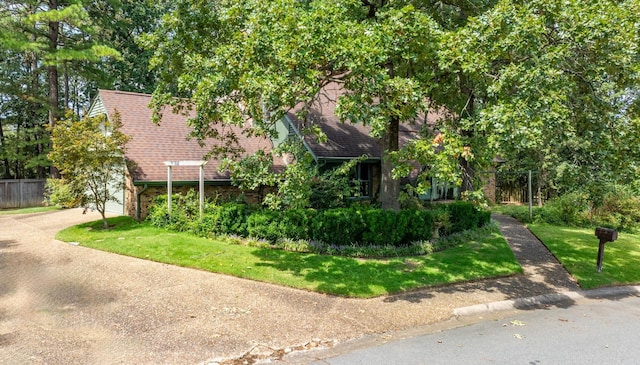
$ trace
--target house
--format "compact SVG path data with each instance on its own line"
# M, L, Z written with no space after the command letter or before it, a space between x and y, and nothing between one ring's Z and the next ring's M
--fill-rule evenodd
M363 156L367 156L366 160L358 164L353 177L360 183L360 196L364 198L375 199L380 186L380 171L381 159L383 154L378 140L370 135L371 127L360 124L344 123L336 116L335 109L338 98L345 91L337 84L333 83L322 89L315 101L310 107L309 113L303 121L296 116L295 109L287 114L282 122L287 124L290 131L302 139L307 149L319 165L330 169L343 162ZM415 121L403 123L399 126L399 145L403 147L408 141L418 138L420 131L424 128L425 124L431 128L442 115L435 112L429 112L426 116L419 118ZM432 190L420 198L425 200L438 199L445 196L449 186L432 181ZM317 124L326 135L326 142L320 143L312 136L300 134L300 130L313 124ZM401 181L402 185L414 182L420 166L416 166L413 174Z
M122 124L121 131L132 138L126 145L125 158L127 162L127 172L121 178L124 184L113 184L116 186L123 185L124 189L119 189L114 193L120 202L110 202L107 208L109 212L127 215L141 219L145 217L156 196L167 193L168 169L165 163L171 161L201 161L214 145L210 140L203 146L194 138L190 138L191 128L187 126L186 120L194 115L193 111L182 114L173 112L170 107L164 107L162 121L157 125L152 122L152 111L149 106L152 96L144 94L107 90L99 90L87 113L90 118L105 113L110 119L118 112ZM228 173L219 171L220 161L210 158L204 166L205 191L207 196L218 196L224 199L244 194L246 199L251 202L260 202L266 191L261 189L251 192L243 192L233 185ZM174 166L171 171L172 177L173 193L186 192L190 189L198 189L199 175L199 168L192 166ZM229 128L227 132L234 133L238 138L238 144L244 149L246 154L252 154L259 150L271 151L272 145L271 141L255 137L250 139L241 134L239 128Z
M151 95L109 90L100 90L88 111L87 116L106 115L111 118L118 112L122 125L121 130L131 138L126 147L127 174L121 177L125 184L116 194L121 202L109 204L107 211L143 219L156 196L167 193L168 170L166 163L170 161L200 161L215 144L211 140L202 145L194 138L189 138L192 130L187 124L187 119L194 116L194 112L174 113L169 106L163 109L161 122L157 125L152 122L152 111L149 106ZM247 155L262 150L268 153L278 144L290 137L300 138L309 152L321 167L332 168L343 162L363 156L367 158L357 165L354 178L360 185L360 198L375 200L380 186L380 165L382 154L378 141L370 135L370 127L360 124L342 123L335 114L335 102L341 91L336 85L324 89L312 105L306 118L299 118L294 109L277 122L278 138L271 140L266 138L246 137L239 128L226 127L238 138L238 144ZM204 166L204 182L206 195L228 198L242 194L250 202L259 203L269 190L266 186L255 191L242 191L233 185L229 173L219 171L220 161L211 157ZM171 170L173 193L182 192L198 188L200 170L195 166L174 166ZM399 133L400 145L417 137L423 123L434 123L439 116L435 113L430 113L414 123L401 124ZM317 124L326 135L326 142L319 142L314 138L300 132L310 124ZM432 190L422 199L437 199L447 196L448 185L434 183ZM280 170L287 162L278 159L275 168Z

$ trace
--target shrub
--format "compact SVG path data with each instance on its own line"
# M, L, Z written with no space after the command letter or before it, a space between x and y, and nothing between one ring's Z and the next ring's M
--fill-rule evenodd
M72 185L67 183L64 179L55 179L51 178L46 180L45 193L45 198L48 203L57 206L64 208L73 208L82 205L84 202L80 199L78 197L82 196L81 192L76 191Z
M399 246L403 241L405 234L407 225L406 216L400 215L397 211L376 209L369 209L364 211L362 215L365 227L362 236L362 243L369 245L384 245Z
M616 192L610 192L604 195L602 206L596 210L594 219L596 224L622 231L636 231L640 226L640 198L638 198L630 187L621 186L616 188Z
M471 202L463 201L457 201L446 205L448 210L451 223L451 229L450 233L460 232L478 227L480 222L479 215L479 210L475 208Z
M312 223L312 230L311 235L313 240L333 243L339 245L345 245L362 241L362 234L364 231L364 222L362 216L361 211L355 208L338 208L322 211L316 216Z
M237 235L245 237L248 236L247 227L247 221L248 217L253 211L250 205L242 203L229 202L219 206L218 216L215 233L218 234L233 235Z
M477 227L489 221L489 213L476 209L470 202L459 202L447 205L437 205L428 209L412 209L395 212L358 204L348 208L337 208L320 211L312 209L294 209L282 211L258 210L244 203L231 202L220 205L206 204L202 218L199 217L199 205L195 191L184 195L174 195L173 199L174 203L170 218L167 209L167 196L162 196L157 198L150 210L149 219L153 225L179 231L188 231L200 236L250 237L255 240L278 247L284 246L316 252L341 254L346 250L357 256L374 247L386 252L390 246L413 252L431 250L424 244L434 237Z
M273 243L282 237L281 226L281 212L267 210L263 210L252 213L247 219L247 232L250 237L268 240Z
M178 231L189 231L193 226L194 221L197 221L197 215L193 214L193 208L188 200L194 198L189 194L185 195L175 194L172 197L172 212L169 216L167 200L167 195L158 196L150 209L148 218L154 226L167 228L168 229ZM199 213L197 206L196 211Z
M406 225L405 234L403 240L404 242L425 241L432 238L434 229L434 215L432 210L420 209L412 209L410 210L404 210L399 212L405 222L406 220Z
M282 222L281 227L281 232L284 237L295 240L307 240L311 238L311 231L312 223L316 215L316 211L312 209L293 209L282 212L281 217Z
M550 224L574 226L582 226L585 222L585 212L587 212L589 207L586 194L579 192L571 192L550 200L543 208L540 212L538 219Z

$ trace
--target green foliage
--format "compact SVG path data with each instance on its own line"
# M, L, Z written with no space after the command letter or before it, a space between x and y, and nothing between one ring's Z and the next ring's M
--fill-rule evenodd
M205 207L203 217L199 219L198 198L194 190L185 195L174 194L171 219L167 211L166 195L158 197L150 210L148 218L152 225L178 231L188 231L203 237L219 236L242 237L270 243L273 247L309 252L362 256L392 256L390 249L397 248L396 255L411 252L430 252L431 248L429 242L434 238L480 227L489 222L490 213L476 208L469 202L460 202L452 204L439 204L429 209L410 209L399 211L383 210L364 205L354 205L348 208L336 208L324 210L306 209L293 209L277 211L256 208L242 203L229 202L220 205L207 203Z
M543 223L555 225L583 227L605 226L621 231L632 232L640 230L640 199L634 190L633 186L606 184L597 190L589 187L585 188L586 192L577 191L564 194L549 201L542 207L533 207L533 218L529 219L528 207L522 206L499 207L495 208L502 213L510 215L523 222L530 223Z
M251 215L247 220L247 231L249 236L255 238L264 239L271 242L275 242L282 237L281 230L281 212L269 210L262 210Z
M577 226L584 224L584 214L589 207L586 193L574 192L572 193L567 193L548 202L540 212L540 219L551 224Z
M47 179L45 190L45 199L49 204L65 208L72 208L82 206L86 203L83 198L85 198L84 191L74 191L73 189L78 187L68 183L62 179Z
M597 225L608 227L621 231L627 231L629 232L640 231L640 199L636 193L629 187L625 186L618 186L615 191L611 191L604 196L602 205L596 209L594 220Z
M474 111L460 127L482 133L486 139L476 141L491 147L514 170L531 169L539 171L544 190L557 190L561 194L575 190L600 177L604 180L621 177L628 181L633 175L633 166L638 159L638 149L629 146L632 138L638 139L637 112L628 106L638 101L638 41L640 37L638 25L638 1L577 1L536 0L527 2L499 1L475 17L469 18L465 25L446 33L439 53L441 67L467 82L473 98L467 100L474 104L465 109Z
M449 214L451 226L450 228L452 232L460 232L462 231L476 228L480 226L480 212L471 202L457 201L446 205Z
M244 237L248 236L247 227L247 222L248 218L253 211L252 207L246 204L240 203L226 203L219 207L217 224L215 233L219 234L234 235L238 235Z
M362 217L366 228L362 235L362 242L374 245L381 245L400 246L404 241L408 224L408 216L391 210L371 209L363 210Z
M326 242L338 245L346 245L359 242L362 242L362 235L365 230L365 224L363 219L362 210L355 208L335 208L319 212L312 224L312 239L319 241Z
M164 227L168 229L180 232L189 231L193 228L201 225L194 224L199 213L198 199L194 191L189 191L186 195L176 194L172 195L172 208L171 215L169 215L167 202L168 200L166 195L156 197L154 204L150 207L148 219L155 227Z
M409 242L424 241L430 239L433 235L435 219L434 211L430 209L409 209L405 210L401 210L399 214L403 222L406 222L406 228L404 240Z
M247 219L248 233L250 237L265 239L273 243L284 239L293 241L308 240L311 238L311 226L317 211L310 209L295 209L282 211L260 210L253 213Z
M106 228L107 222L105 214L107 201L119 201L117 197L113 195L114 191L124 187L125 162L124 155L126 142L131 138L119 131L120 125L119 115L115 114L109 119L104 115L94 118L86 117L81 120L74 116L68 115L67 119L60 120L51 131L52 149L48 156L51 161L59 170L66 185L69 185L69 191L75 193L79 202L93 205L101 214Z

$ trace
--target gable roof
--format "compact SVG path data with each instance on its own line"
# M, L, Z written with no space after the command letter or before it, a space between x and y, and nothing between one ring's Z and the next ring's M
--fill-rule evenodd
M202 147L195 138L189 138L193 128L187 126L187 118L195 116L195 112L191 110L187 115L177 114L172 111L171 107L165 106L162 111L162 119L159 125L152 123L152 111L149 106L151 95L109 90L100 90L87 115L94 116L105 112L110 118L118 111L122 124L121 131L132 138L127 144L125 156L128 161L134 162L134 167L130 172L134 181L138 183L167 181L167 168L164 161L204 160L204 157L214 145L215 141L208 139ZM263 138L252 137L248 138L242 134L240 128L229 128L238 137L238 143L248 154L252 154L261 149L269 152L272 148L271 141ZM209 181L226 181L230 179L228 172L219 172L220 161L215 158L209 158L204 170L204 180ZM193 166L187 167L178 166L172 168L172 180L176 182L199 181L199 169Z
M382 152L379 140L371 136L371 127L358 123L342 122L335 112L336 103L339 97L346 92L339 84L333 83L322 89L318 96L309 109L305 120L301 120L296 113L301 107L295 108L286 115L287 119L299 131L312 125L318 125L327 138L327 142L318 142L314 136L303 135L305 144L317 160L344 160L356 158L364 155L371 159L382 159ZM442 116L434 112L429 112L426 118L422 117L414 122L402 123L399 127L399 146L405 145L408 141L419 137L419 133L424 123L433 126L438 119Z

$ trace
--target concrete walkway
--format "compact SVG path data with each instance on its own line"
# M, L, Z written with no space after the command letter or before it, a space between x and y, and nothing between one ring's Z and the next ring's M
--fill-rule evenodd
M98 213L82 215L80 210L66 210L39 214L0 216L0 364L177 364L250 363L259 358L277 359L291 352L335 345L346 341L373 335L383 339L401 331L431 331L439 326L457 326L453 314L455 309L578 288L548 252L518 228L517 222L496 215L503 231L526 270L524 275L436 288L365 300L339 298L121 256L72 245L54 240L56 231L71 225L99 219Z
M523 268L525 275L517 280L510 279L511 284L525 287L529 296L534 295L538 295L550 292L572 291L580 289L577 283L568 273L546 247L525 227L520 222L513 218L508 216L497 214L493 214L491 218L498 222L501 232L509 244L517 259Z

